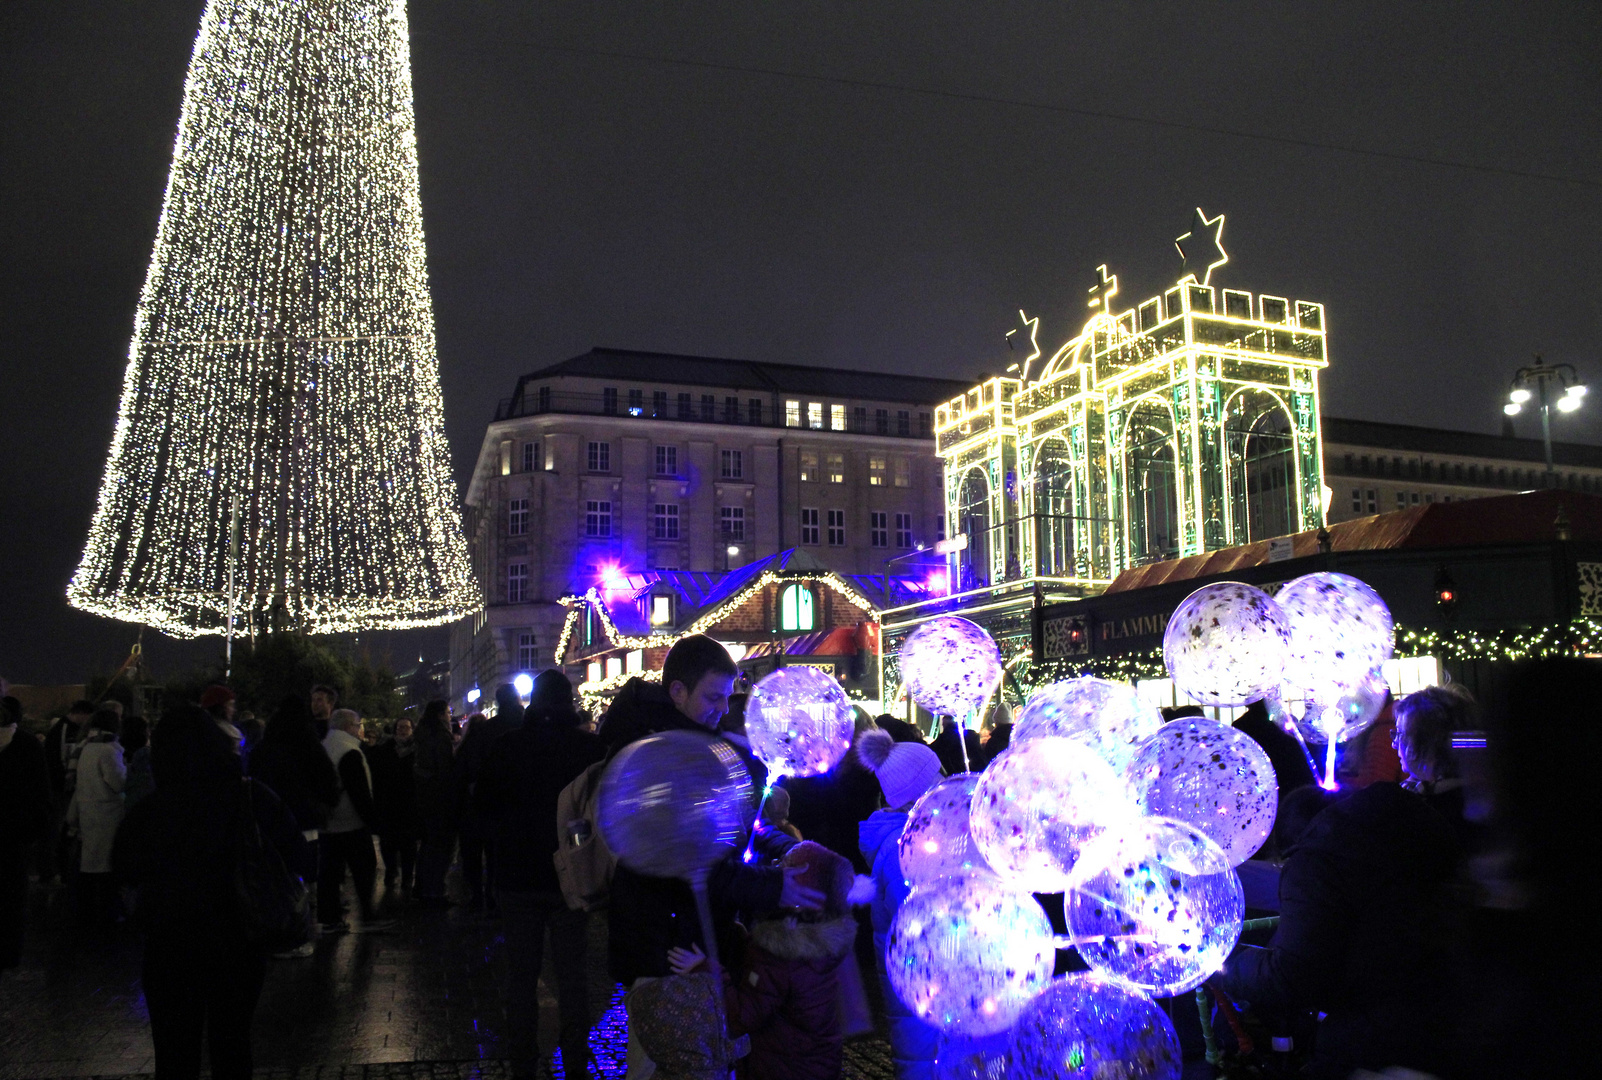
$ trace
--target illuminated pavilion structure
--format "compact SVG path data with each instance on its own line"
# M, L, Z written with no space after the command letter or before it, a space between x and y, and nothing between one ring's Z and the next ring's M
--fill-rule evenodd
M1184 270L1175 285L1129 309L1117 309L1118 278L1101 265L1087 294L1088 318L1075 335L1046 356L1038 345L1039 319L1027 317L1009 336L1024 357L1001 376L987 378L936 410L935 433L944 468L952 595L883 614L886 648L924 619L952 610L984 623L1002 644L1004 657L1020 659L1038 633L1034 612L1044 603L1097 594L1130 568L1319 528L1326 508L1319 423L1318 372L1327 365L1326 321L1322 304L1214 286L1210 277L1229 260L1222 246L1223 215L1209 218L1198 208L1191 230L1177 240Z

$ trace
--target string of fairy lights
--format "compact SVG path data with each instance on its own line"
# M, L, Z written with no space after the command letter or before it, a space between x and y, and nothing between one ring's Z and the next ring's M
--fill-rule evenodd
M278 0L210 0L204 13L185 85L173 160L148 274L139 300L115 431L85 552L67 594L78 608L185 636L222 633L233 609L239 633L271 626L317 632L442 624L478 609L450 473L422 228L407 26L403 0L327 0L313 7ZM237 498L240 524L235 570L237 609L228 598L232 504Z

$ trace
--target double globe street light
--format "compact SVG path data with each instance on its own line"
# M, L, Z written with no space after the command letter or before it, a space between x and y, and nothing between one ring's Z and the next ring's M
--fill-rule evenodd
M1551 486L1555 472L1553 458L1549 412L1554 405L1562 413L1571 413L1580 408L1588 387L1579 381L1575 367L1566 363L1548 365L1536 354L1535 364L1518 369L1513 379L1504 412L1508 417L1517 416L1534 398L1541 415L1547 486ZM1553 384L1562 394L1553 395Z

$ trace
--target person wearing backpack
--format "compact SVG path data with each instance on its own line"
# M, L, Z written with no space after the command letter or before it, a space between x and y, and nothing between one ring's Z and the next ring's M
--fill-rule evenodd
M560 1021L558 1040L566 1077L581 1080L589 1074L588 1034L592 1022L588 998L587 963L588 912L570 909L564 899L553 860L558 847L557 805L561 791L605 755L598 737L582 729L570 682L560 671L548 670L537 676L521 724L487 746L474 790L475 807L498 856L495 895L503 922L508 958L505 1000L509 1052L514 1080L540 1077L538 984L547 929L550 934Z
M273 851L290 873L306 880L315 876L315 853L284 803L263 783L243 780L240 756L210 716L195 706L185 705L168 710L151 735L151 764L156 791L129 810L116 835L110 858L116 880L138 890L131 923L146 935L141 984L149 1014L158 1076L166 1080L188 1080L200 1076L203 1036L208 1043L213 1080L249 1080L252 1074L250 1028L266 970L266 943L253 940L237 889L243 835L253 823L263 847Z

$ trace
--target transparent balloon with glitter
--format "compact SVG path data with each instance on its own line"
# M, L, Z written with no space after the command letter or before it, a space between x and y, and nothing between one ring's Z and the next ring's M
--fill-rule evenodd
M1274 599L1261 589L1235 582L1222 582L1196 589L1176 608L1166 627L1163 640L1164 663L1178 690L1203 705L1240 706L1256 701L1281 684L1290 648L1290 624Z

